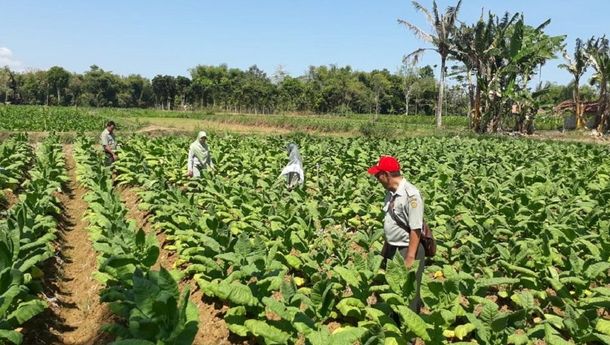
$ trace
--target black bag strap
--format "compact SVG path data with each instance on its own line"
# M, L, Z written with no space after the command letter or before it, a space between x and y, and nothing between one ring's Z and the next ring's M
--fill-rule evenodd
M394 202L397 196L398 195L393 195L389 205L388 211L392 219L396 222L398 226L402 228L408 232L411 230L409 226L400 220L397 216L394 211Z

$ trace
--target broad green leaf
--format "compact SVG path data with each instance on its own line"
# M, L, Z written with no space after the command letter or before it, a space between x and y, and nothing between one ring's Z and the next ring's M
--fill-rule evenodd
M471 323L467 323L467 324L457 326L454 330L455 335L458 339L463 340L468 334L476 329L475 325Z
M363 328L357 327L345 326L347 327L340 327L334 330L331 336L331 343L329 344L336 345L351 345L355 343L365 334L367 330Z
M265 342L269 344L285 344L290 338L290 334L286 333L279 329L266 323L267 322L251 319L250 320L246 320L244 324L253 335L265 339Z
M21 303L17 306L16 310L6 316L6 320L15 319L18 324L22 324L29 320L43 311L47 308L46 302L39 300L32 300L25 302Z
M610 321L602 319L598 319L595 325L595 330L605 335L606 335L610 336Z
M515 333L516 334L512 334L508 337L507 342L508 344L521 345L525 345L528 343L529 339L526 333L518 333L520 334Z
M338 266L334 268L334 270L337 274L351 286L358 286L360 283L360 277L357 271L351 270L347 268L339 266Z
M407 307L398 305L400 306L393 306L393 309L398 312L401 317L402 321L405 323L409 330L419 337L426 341L430 341L430 337L427 330L428 326L422 318L414 312Z
M336 308L340 311L343 316L355 318L360 319L365 308L365 304L361 301L355 298L349 297L343 299L337 303Z
M10 342L14 344L21 344L23 340L23 335L16 331L0 329L0 340L5 340Z

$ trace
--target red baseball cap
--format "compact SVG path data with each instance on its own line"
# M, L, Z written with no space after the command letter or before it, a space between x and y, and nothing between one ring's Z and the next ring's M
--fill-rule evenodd
M373 166L368 169L368 174L375 175L380 172L395 172L400 171L400 165L398 161L395 157L389 156L381 156L377 165Z

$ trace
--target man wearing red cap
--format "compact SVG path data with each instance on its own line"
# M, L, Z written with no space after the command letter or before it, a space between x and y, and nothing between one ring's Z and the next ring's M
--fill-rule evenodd
M404 258L406 267L411 267L415 260L419 260L419 266L416 273L416 295L410 306L413 311L418 312L421 307L420 290L421 280L425 264L425 250L420 241L423 224L424 204L419 190L401 175L399 162L393 156L381 156L377 165L368 168L368 173L375 176L380 183L387 191L383 208L385 212L384 223L384 236L385 240L382 255L385 261L393 258L397 251Z

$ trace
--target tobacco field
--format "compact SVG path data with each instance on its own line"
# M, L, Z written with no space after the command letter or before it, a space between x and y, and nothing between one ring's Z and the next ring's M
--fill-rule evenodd
M67 184L66 160L74 160L78 185L85 190L87 233L98 258L94 277L102 286L99 297L113 315L104 329L116 344L192 344L196 333L211 331L201 320L193 301L194 289L217 306L234 343L287 344L408 344L411 339L428 344L610 344L610 152L606 146L489 138L431 137L398 140L353 138L324 138L305 135L265 136L213 134L209 141L215 167L197 180L186 178L186 152L192 138L179 136L120 138L119 158L112 172L104 166L98 143L82 135L68 152L52 136L35 149L20 135L0 143L0 187L13 191L19 199L0 210L0 343L20 343L31 324L50 304L44 292L44 266L57 255L62 206L57 197ZM414 275L398 257L381 267L383 188L365 172L384 153L399 157L405 177L423 192L426 218L439 242L438 255L428 260L421 287L425 307L418 316L407 307L414 293ZM290 141L300 145L307 180L302 187L289 192L279 174L287 160L285 148ZM127 189L137 192L137 211L143 213L152 230L146 231L128 218L128 207L121 199L118 191ZM158 266L161 252L173 256L171 267Z

